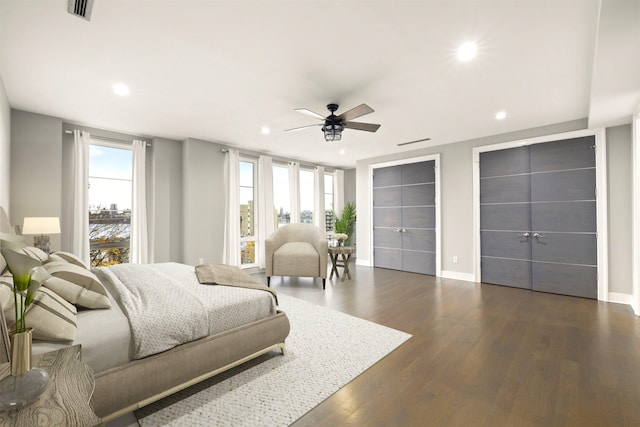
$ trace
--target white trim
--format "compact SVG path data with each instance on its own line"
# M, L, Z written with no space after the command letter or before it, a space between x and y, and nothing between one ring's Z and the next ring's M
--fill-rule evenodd
M632 120L632 180L632 282L632 292L633 296L631 305L636 315L640 317L640 220L640 103L634 113Z
M634 298L633 295L614 292L609 292L608 297L608 302L614 303L625 304L629 305L633 307L633 302Z
M481 282L480 247L480 180L479 161L480 153L524 146L535 144L589 136L595 136L596 144L596 184L597 198L596 202L597 218L597 249L598 271L598 300L609 301L608 282L608 228L607 224L608 210L607 175L606 146L606 132L604 128L598 129L588 129L496 144L487 145L473 148L472 162L473 174L473 247L474 281Z
M370 164L368 173L369 181L369 198L370 204L368 207L368 212L370 228L369 229L369 260L358 260L362 262L367 262L367 264L358 264L363 265L373 266L373 253L374 247L373 242L373 175L374 169L385 167L416 163L433 160L435 164L435 194L436 246L436 277L442 276L441 261L442 248L441 215L441 184L440 161L440 153L435 154L403 159L380 163Z
M472 282L476 282L475 277L473 273L465 273L452 271L442 270L441 275L442 278L459 280L463 281Z

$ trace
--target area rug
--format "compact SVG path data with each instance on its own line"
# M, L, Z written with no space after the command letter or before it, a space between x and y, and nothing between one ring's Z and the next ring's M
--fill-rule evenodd
M291 324L291 332L286 341L286 356L272 352L202 383L198 384L141 409L135 413L141 427L158 426L288 426L407 340L411 335L295 298L279 294L280 308L287 313Z

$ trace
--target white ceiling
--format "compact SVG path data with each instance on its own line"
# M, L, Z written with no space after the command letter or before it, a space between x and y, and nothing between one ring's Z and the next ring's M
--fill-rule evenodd
M74 123L121 132L174 139L195 138L332 166L353 167L359 159L589 117L590 127L629 123L633 110L640 102L640 0L449 0L435 1L307 0L209 1L157 0L149 1L95 0L90 22L67 13L67 0L0 0L0 73L12 108L55 116ZM294 112L294 108L307 108L327 116L326 103L340 103L339 113L365 102L376 111L356 120L382 124L377 133L346 130L340 143L326 143L319 128L284 133L284 129L316 123L314 118ZM458 44L475 40L479 47L475 60L460 63L454 55ZM116 97L110 88L114 82L126 82L132 93L127 97ZM395 144L428 137L433 141L400 147ZM508 112L504 121L493 118L499 109ZM267 136L260 133L264 125L272 130Z

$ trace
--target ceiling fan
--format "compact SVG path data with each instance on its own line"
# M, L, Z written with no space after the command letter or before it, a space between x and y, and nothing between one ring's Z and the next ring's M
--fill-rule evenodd
M318 126L322 126L322 130L326 141L337 141L341 140L342 132L345 128L371 132L376 132L381 125L377 124L357 122L352 122L351 120L373 112L375 111L366 104L362 104L347 111L337 116L334 114L337 110L339 106L333 103L327 105L327 109L332 113L326 117L305 108L295 109L294 111L309 115L324 122L285 130L286 131L293 131Z

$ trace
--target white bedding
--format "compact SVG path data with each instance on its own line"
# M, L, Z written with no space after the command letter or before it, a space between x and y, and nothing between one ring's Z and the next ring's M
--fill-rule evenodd
M175 309L177 297L184 298L185 292L198 299L203 309L194 324L201 325L204 317L206 325L204 330L199 325L197 333L188 332L190 339L196 339L202 336L211 335L264 318L274 315L277 311L274 299L268 292L240 288L199 284L193 266L174 263L115 266L94 270L107 289L112 300L112 309L82 311L78 316L78 330L74 344L82 344L83 352L83 360L97 372L116 366L138 357L137 346L131 331L129 321L125 315L127 309L122 306L122 286L126 286L118 276L126 277L134 267L143 276L159 279L166 275L161 298L172 302ZM145 300L147 293L136 286L147 286L151 288L150 294L157 293L158 284L147 280L147 285L134 285L134 294L124 299L144 301L138 317L144 317L145 313L159 322L173 317L149 308ZM161 346L165 346L169 343L174 346L179 344L173 336L167 339L165 331L174 327L155 323L152 329L157 331ZM34 341L34 354L46 352L70 345L61 343L38 342ZM168 293L172 291L170 284L176 288L173 297ZM120 283L114 283L114 275ZM104 280L109 276L113 280Z

